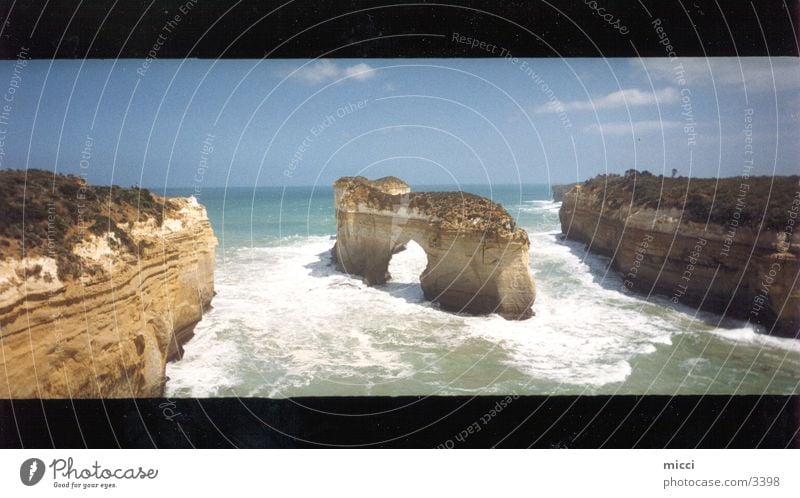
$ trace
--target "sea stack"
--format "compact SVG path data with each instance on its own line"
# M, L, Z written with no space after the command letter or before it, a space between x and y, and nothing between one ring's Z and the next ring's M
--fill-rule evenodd
M166 362L181 356L181 345L189 339L213 296L215 238L204 208L193 198L162 198L140 188L89 187L78 177L31 170L0 172L0 256L0 333L2 340L0 363L6 380L0 383L0 398L87 398L154 397L163 395Z
M681 304L751 321L764 326L768 333L797 338L800 327L800 231L796 226L800 205L800 177L742 177L719 179L662 178L648 173L630 171L625 176L613 175L596 177L572 188L565 196L559 213L562 231L567 238L586 243L589 251L610 257L612 267L622 273L621 291L648 295L652 292L669 297L670 306Z
M421 246L427 255L427 266L420 276L420 283L426 298L439 304L443 309L474 314L497 313L507 319L526 319L533 315L531 307L535 297L535 287L529 266L529 240L526 231L517 227L514 220L502 206L486 198L463 192L412 192L406 183L393 176L372 181L358 176L341 178L334 183L337 227L337 241L332 251L333 261L339 271L361 276L368 285L381 285L391 278L388 269L392 255L404 249L411 239Z

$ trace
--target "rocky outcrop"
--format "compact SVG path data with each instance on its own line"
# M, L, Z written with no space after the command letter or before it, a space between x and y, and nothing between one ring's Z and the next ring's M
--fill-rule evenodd
M563 233L570 239L585 242L590 251L610 257L612 267L624 275L620 291L647 294L653 292L667 296L671 305L683 304L761 324L773 334L797 338L800 322L800 289L799 274L800 236L795 228L800 207L800 185L797 177L760 177L707 180L668 179L636 175L626 177L600 177L574 187L566 194L559 214Z
M0 247L4 248L0 262L0 365L5 381L0 383L0 398L67 398L150 397L163 395L166 361L180 356L182 343L192 336L193 329L213 297L214 251L217 242L204 209L194 198L163 199L140 189L86 187L78 178L47 175L45 183L37 183L43 172L29 172L26 223L35 226L33 242L16 239L14 222L0 227ZM43 207L48 225L40 225ZM52 198L47 192L51 183L55 194ZM19 206L4 204L6 211ZM8 174L0 182L9 183Z
M388 268L392 255L404 249L406 243L412 240L419 244L427 255L427 266L419 278L425 296L445 309L476 314L497 313L508 319L525 319L532 315L531 306L535 298L535 288L529 265L529 241L526 231L516 227L514 219L499 205L485 198L462 192L413 192L405 182L393 177L370 181L363 177L344 177L334 183L337 226L337 240L332 252L333 260L340 271L362 276L367 285L380 285L390 279Z
M551 189L554 202L562 202L565 194L574 187L578 183L573 183L569 184L552 184Z

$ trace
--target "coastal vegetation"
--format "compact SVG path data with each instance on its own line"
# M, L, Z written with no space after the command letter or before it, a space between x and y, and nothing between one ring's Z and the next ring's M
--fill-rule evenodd
M73 248L86 237L87 233L100 236L110 233L115 236L107 238L110 246L120 246L132 254L138 254L143 247L133 241L123 226L131 227L134 222L154 219L157 226L161 225L166 210L171 209L170 202L154 195L146 189L137 187L127 188L116 186L88 186L80 176L56 174L47 170L0 170L0 259L47 255L57 260L59 278L79 275L81 271L80 258L73 253Z
M162 199L144 189L86 185L84 178L37 170L0 172L0 338L5 352L0 364L8 380L0 388L0 398L108 398L157 397L163 395L166 378L166 362L182 357L182 346L189 340L214 295L214 272L216 239L204 207L193 198Z
M665 209L676 208L682 212L683 220L704 223L728 224L734 218L741 224L756 227L763 222L762 229L783 229L787 221L787 212L792 206L793 200L800 190L800 176L759 176L720 178L665 177L644 171L629 170L623 175L601 175L583 182L583 193L603 197L604 207L614 209L627 205L640 208Z

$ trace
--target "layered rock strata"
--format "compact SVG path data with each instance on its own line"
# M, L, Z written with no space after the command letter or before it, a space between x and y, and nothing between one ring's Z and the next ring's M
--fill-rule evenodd
M799 274L800 236L795 228L800 207L800 185L797 177L765 177L691 181L639 176L624 178L597 178L572 188L565 196L559 214L563 233L570 239L585 242L590 251L610 257L612 267L622 273L621 292L656 293L669 297L670 306L683 304L761 324L772 334L797 338L800 325L800 289Z
M421 246L427 255L427 266L419 278L425 297L445 309L474 314L497 313L508 319L524 319L533 315L531 307L535 297L535 287L529 266L529 240L526 232L516 226L514 219L499 205L483 197L461 192L413 192L405 182L393 177L370 181L363 177L344 177L334 182L337 229L337 241L332 251L333 261L340 271L362 276L367 285L381 285L391 278L388 269L392 255L403 250L408 242L413 240Z
M0 241L4 249L0 267L0 367L5 381L0 382L0 398L89 398L162 396L166 362L181 355L181 345L189 339L213 296L214 250L217 243L204 208L193 198L164 199L140 190L85 187L76 177L58 177L48 174L56 195L52 200L36 181L28 180L26 224L36 224L39 209L46 208L46 240L41 239L43 224L30 231L39 235L40 244L19 240L14 223L0 227ZM30 196L46 196L46 201Z

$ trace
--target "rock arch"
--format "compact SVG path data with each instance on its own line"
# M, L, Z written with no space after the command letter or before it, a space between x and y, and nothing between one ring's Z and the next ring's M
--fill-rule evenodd
M500 205L480 196L461 192L412 192L406 183L396 177L387 177L372 181L360 176L339 178L334 184L334 199L337 223L337 241L332 250L333 261L339 271L362 276L367 285L381 285L389 279L388 267L392 256L412 240L423 248L428 258L427 266L420 276L420 282L426 298L440 304L441 308L475 314L496 313L508 319L524 319L533 315L531 308L535 298L535 286L528 263L529 240L526 231L516 227L514 220Z

